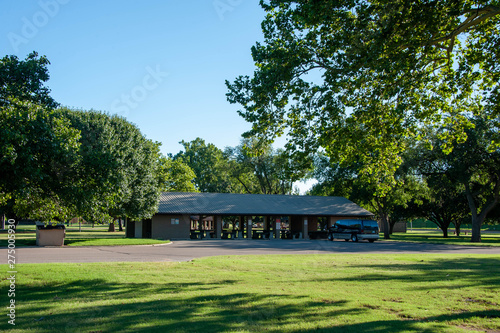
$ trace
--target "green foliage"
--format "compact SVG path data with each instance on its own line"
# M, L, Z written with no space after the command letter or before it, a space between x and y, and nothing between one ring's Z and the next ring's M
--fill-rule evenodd
M59 197L57 195L44 193L39 190L30 193L26 193L22 196L17 197L13 208L17 216L21 216L39 221L43 221L47 223L64 222L72 218L73 218L75 212Z
M31 53L25 61L19 61L16 56L5 57L0 60L0 127L2 135L0 137L0 197L2 213L13 214L14 200L20 200L16 212L29 215L29 202L36 203L37 208L32 208L50 216L56 213L68 198L67 189L71 182L70 171L77 158L79 131L70 127L67 120L54 113L52 108L57 105L49 95L49 89L43 85L48 78L47 66L49 61L44 57L39 58L36 53ZM36 197L43 193L43 198Z
M281 149L274 150L270 144L255 137L243 139L241 145L234 148L228 148L226 152L230 157L232 164L232 176L238 180L242 185L247 193L258 194L291 194L293 189L293 182L305 177L306 171L292 159Z
M64 179L67 168L74 163L75 153L78 148L79 131L69 127L68 121L54 114L52 110L31 103L14 100L14 103L8 104L1 107L0 120L0 125L2 129L2 134L0 138L1 162L2 176L0 180L0 187L8 193L29 191L34 188L53 189Z
M390 191L384 196L380 196L376 195L377 185L367 181L366 177L360 176L360 171L363 167L361 158L358 163L345 166L335 163L323 154L317 154L315 161L315 168L314 177L320 182L311 188L310 195L323 195L342 196L347 198L375 214L378 220L384 223L384 237L388 239L393 227L396 223L415 216L415 211L413 207L420 204L425 191L425 186L418 178L408 173L403 173L401 168L395 176L395 182Z
M190 167L183 162L181 156L174 160L172 157L166 157L162 156L160 159L160 166L161 172L160 174L161 190L169 192L196 192L195 183L196 174L194 172Z
M256 44L252 49L252 55L257 67L253 77L241 76L232 83L227 82L229 102L242 105L241 116L254 125L251 133L259 133L271 139L286 132L289 137L289 149L307 156L321 148L333 161L346 165L359 163L358 176L373 186L374 193L381 198L388 195L397 183L396 172L403 162L402 155L411 140L426 138L426 129L430 126L448 125L448 131L441 133L444 143L441 147L447 152L466 139L465 131L471 127L467 114L486 114L498 126L499 76L498 55L500 48L498 35L500 12L498 1L447 0L443 1L306 1L272 0L260 2L268 14L263 24L264 42ZM498 135L489 142L494 145L499 143Z
M28 55L26 59L21 61L15 56L6 56L0 59L0 107L20 102L43 106L52 109L59 105L49 96L50 90L48 87L44 86L44 82L48 81L49 76L47 67L50 63L45 56L39 57L35 51Z
M159 195L162 189L185 191L195 190L192 181L195 174L180 160L174 161L160 157L159 143L146 139L137 127L123 118L93 111L77 111L64 108L55 110L58 105L49 95L50 90L43 85L49 78L47 67L49 63L46 57L40 57L34 52L21 62L16 56L6 56L0 60L0 162L0 212L44 221L63 220L76 216L82 216L89 220L103 222L122 217L133 219L150 218L157 210ZM219 171L218 178L206 180L217 186L221 177L225 177L225 167L216 163ZM215 160L222 160L220 151ZM211 177L209 169L205 177Z
M211 143L206 143L202 138L197 138L190 142L182 141L181 143L185 149L174 156L174 160L180 160L192 169L196 176L195 181L196 189L201 192L226 193L241 193L241 185L235 182L228 171L229 169L229 161L224 152Z
M441 149L428 150L424 148L415 147L414 162L419 173L424 176L434 189L434 198L442 197L446 204L452 204L456 212L460 211L460 204L449 202L451 198L461 195L462 200L466 200L469 212L472 216L472 241L481 241L480 228L487 217L500 203L500 148L492 148L491 143L498 134L498 129L488 118L480 117L472 117L469 121L474 125L465 131L467 137L466 141L456 145L452 152L446 154ZM435 134L431 142L433 146L440 147L443 143L441 132L446 132L448 128L444 128Z
M442 164L445 161L438 161L435 155L445 156L442 150L439 149L440 142L436 140L430 140L423 142L416 142L409 148L405 154L405 172L414 174L421 178L423 185L422 201L417 204L411 206L416 213L414 218L424 218L430 221L439 227L443 233L443 237L448 237L448 228L452 223L455 227L455 231L459 234L461 224L469 217L470 212L465 195L465 187L457 179L453 179L445 174L442 169L437 170L432 168ZM428 148L428 144L439 146L433 150Z
M273 149L270 143L255 137L243 139L240 145L236 147L226 147L224 151L200 138L189 142L181 141L185 149L174 156L171 162L166 158L162 163L171 167L179 162L180 172L176 178L183 180L179 183L168 180L169 174L165 174L167 188L181 188L188 191L193 190L190 183L194 182L196 190L203 192L228 193L275 194L292 194L294 182L307 176L307 163L297 163L282 149ZM194 173L194 177L189 175L190 169Z
M137 127L119 116L111 116L97 111L78 111L66 109L58 109L60 114L70 120L71 126L81 131L79 162L73 169L74 178L72 185L73 203L77 210L78 215L90 220L99 221L113 217L127 217L133 219L149 218L156 212L160 191L159 175L160 171L159 158L159 144L145 138Z

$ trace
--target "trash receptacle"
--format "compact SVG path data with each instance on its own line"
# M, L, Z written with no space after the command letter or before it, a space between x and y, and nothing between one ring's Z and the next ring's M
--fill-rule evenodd
M65 230L65 224L49 225L41 224L37 223L36 228L36 246L64 246Z

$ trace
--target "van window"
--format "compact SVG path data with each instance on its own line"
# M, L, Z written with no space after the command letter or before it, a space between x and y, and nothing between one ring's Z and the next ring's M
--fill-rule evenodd
M361 229L361 220L340 220L335 222L334 227L338 229L352 229L356 230L357 229Z
M361 221L351 221L350 225L350 229L360 229L361 227Z
M336 223L335 221L334 227L340 229L346 229L347 227L347 223L343 221L337 221Z
M367 220L369 221L363 221L363 225L365 230L378 230L378 223L376 221L372 220Z

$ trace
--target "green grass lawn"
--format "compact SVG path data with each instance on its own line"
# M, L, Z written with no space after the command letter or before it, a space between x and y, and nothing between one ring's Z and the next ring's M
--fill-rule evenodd
M482 231L481 235L482 243L470 243L470 232L467 232L467 235L455 236L452 233L448 235L448 238L443 238L442 232L435 229L421 229L412 231L408 230L407 233L395 233L391 235L391 240L396 241L413 242L422 243L439 244L462 245L485 246L500 246L500 233L495 233ZM381 234L381 239L383 239L383 234Z
M500 256L474 255L341 255L302 255L234 256L215 257L180 263L106 263L84 264L20 264L16 266L16 326L11 332L257 332L472 332L500 332ZM7 303L7 280L0 282L2 309ZM0 324L0 330L9 329L5 315ZM3 273L7 270L6 264L1 266Z
M65 246L97 246L120 245L146 245L167 243L170 241L153 239L129 238L125 238L125 232L123 231L108 232L108 226L96 226L93 228L89 225L82 226L81 233L77 224L66 228ZM19 225L16 234L16 246L35 246L36 242L35 225ZM0 234L0 246L7 246L7 234L5 233Z

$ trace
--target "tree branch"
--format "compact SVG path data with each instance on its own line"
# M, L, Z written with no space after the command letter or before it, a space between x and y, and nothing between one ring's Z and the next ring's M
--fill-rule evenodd
M480 217L484 219L491 210L499 203L500 199L500 179L497 179L494 190L494 195L492 200L484 206L482 211L480 215Z
M453 45L456 37L462 33L479 24L490 18L500 14L500 8L495 6L487 6L483 8L473 9L460 13L459 16L464 15L468 13L475 13L475 15L468 18L450 33L447 35L442 37L435 40L431 40L424 43L420 46L426 46L433 45L439 47L443 47L439 44L448 40L453 41ZM485 13L483 15L479 16L481 13ZM449 46L447 49L449 50Z

